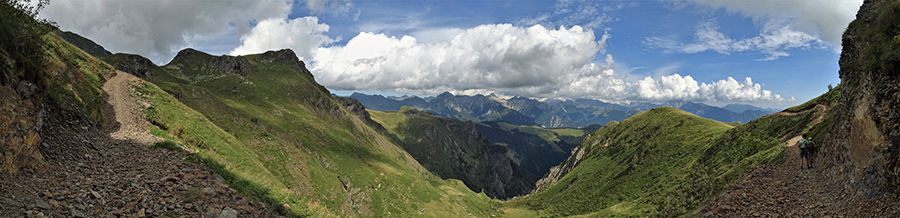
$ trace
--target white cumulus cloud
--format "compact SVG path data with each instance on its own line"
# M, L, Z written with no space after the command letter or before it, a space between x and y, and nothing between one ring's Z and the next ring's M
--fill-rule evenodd
M231 51L230 55L240 55L260 53L270 50L276 50L284 48L292 48L299 58L303 60L310 60L312 57L312 51L321 46L337 41L323 34L329 30L329 25L318 23L318 18L314 17L300 17L290 20L286 20L282 18L269 19L260 22L247 34L241 37L242 45Z
M655 101L684 100L708 102L727 101L755 102L760 101L779 102L789 100L773 94L748 78L743 82L738 82L731 77L715 82L701 83L688 76L670 73L657 78L649 77L633 82L626 82L627 75L617 74L612 70L615 64L612 54L605 54L606 41L611 38L609 34L597 37L590 31L577 26L569 28L548 29L540 25L528 27L518 27L506 24L480 26L463 30L447 42L425 43L412 36L392 37L381 34L363 32L349 40L346 45L319 48L314 54L312 71L316 76L317 81L330 89L349 91L359 90L432 95L447 91L459 94L490 94L511 95L536 98L589 98L615 102L630 101ZM602 63L593 63L598 55L604 58ZM724 50L734 50L730 47Z
M795 98L786 99L777 94L772 94L771 91L762 89L761 85L757 83L753 83L751 77L746 77L743 82L739 82L731 77L711 83L701 83L693 79L690 75L682 77L679 73L667 76L664 76L657 80L650 77L647 77L639 81L629 84L632 88L635 99L654 101L681 100L708 102L743 102L766 101L774 102L793 101Z
M318 81L327 87L342 90L374 89L388 91L419 90L434 93L453 90L464 90L490 87L496 90L530 90L530 95L547 94L573 75L579 75L602 48L592 32L577 26L570 28L548 29L538 25L525 28L506 24L476 26L456 35L449 42L431 43L422 43L412 36L395 37L365 32L350 39L346 45L317 49L313 70Z

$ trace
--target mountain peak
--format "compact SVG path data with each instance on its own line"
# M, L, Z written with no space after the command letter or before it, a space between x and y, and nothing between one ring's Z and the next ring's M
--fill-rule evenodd
M301 61L291 49L282 49L276 51L270 50L263 53L258 56L253 60L264 63L280 62L288 65L294 70L300 73L308 76L313 77L310 71L306 69L304 61Z
M177 53L170 63L178 63L186 61L195 57L202 56L211 56L213 55L196 50L192 48L185 48Z
M435 97L439 98L444 98L453 97L454 95L448 91L446 91L442 93L439 95Z
M180 68L189 67L202 72L209 72L209 70L227 73L240 74L246 74L250 72L252 68L250 63L245 56L238 56L222 55L217 57L204 52L199 51L192 48L187 48L178 52L176 56L166 65L174 65Z

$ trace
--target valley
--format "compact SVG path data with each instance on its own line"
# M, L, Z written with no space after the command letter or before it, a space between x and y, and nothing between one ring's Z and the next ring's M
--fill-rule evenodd
M540 217L890 217L900 213L900 135L900 87L900 16L900 0L866 0L843 36L839 74L841 83L812 99L781 111L738 103L718 107L689 100L622 101L616 104L591 98L538 98L489 94L454 94L443 86L427 86L432 78L421 78L424 87L439 95L424 97L354 93L344 98L323 84L336 82L306 51L285 48L241 55L216 55L193 48L181 48L166 64L140 54L112 53L97 42L59 27L16 1L0 2L0 122L0 217ZM812 156L814 168L800 169L798 142L805 133L818 148ZM518 69L527 80L546 80L523 66L497 66L475 61L489 67ZM492 74L478 81L458 80L476 84L495 82ZM582 74L602 77L608 71L590 71ZM741 85L758 89L749 78Z

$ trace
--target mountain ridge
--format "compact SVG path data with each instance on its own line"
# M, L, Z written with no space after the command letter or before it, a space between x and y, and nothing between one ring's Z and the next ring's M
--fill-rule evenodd
M372 110L398 110L405 105L421 110L431 111L438 115L462 120L483 121L504 121L519 125L539 125L549 128L558 128L562 127L577 128L593 124L603 124L613 121L621 121L639 112L658 107L669 106L681 109L703 117L726 122L738 122L745 123L764 115L773 113L776 111L749 106L732 105L732 108L747 109L740 112L734 112L727 109L704 104L685 101L669 101L657 104L649 103L632 103L625 105L609 103L591 99L559 100L538 101L534 99L516 96L506 99L493 96L476 95L472 96L461 95L457 96L447 91L428 100L417 96L409 96L405 98L392 98L375 94L371 95L356 92L348 96L358 100Z

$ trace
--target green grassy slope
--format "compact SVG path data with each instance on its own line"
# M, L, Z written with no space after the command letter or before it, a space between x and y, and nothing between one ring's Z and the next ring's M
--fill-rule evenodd
M471 189L485 192L488 196L503 199L524 194L531 190L537 176L526 171L509 159L507 155L507 148L489 141L477 131L474 123L436 116L428 112L420 112L408 106L403 106L400 111L369 111L373 120L381 124L393 138L425 167L442 178L453 178L462 180Z
M508 203L506 210L509 216L561 216L582 215L601 217L625 216L630 217L662 216L669 217L686 215L697 209L706 198L719 192L725 185L738 177L751 167L762 164L783 163L784 141L808 131L814 142L823 140L826 128L835 115L832 109L820 124L814 122L821 114L820 109L831 107L840 96L839 86L819 97L780 113L768 115L742 125L735 126L697 117L673 108L656 108L628 119L620 123L611 123L590 135L580 146L588 151L583 160L575 168L547 190Z
M664 107L650 110L627 119L620 123L612 123L591 134L581 146L591 147L582 162L553 186L547 190L513 203L523 205L543 216L563 216L593 213L604 216L662 216L660 209L666 205L685 200L690 197L685 193L681 193L679 188L689 181L690 167L714 138L733 127L723 123L699 117L674 108Z
M161 69L167 74L151 78L164 92L145 86L141 89L153 103L156 109L147 111L148 117L164 130L155 132L186 142L189 149L196 149L205 157L223 166L224 170L234 174L239 188L271 199L294 215L310 215L320 217L378 216L408 216L422 214L430 216L489 216L495 204L485 195L472 192L457 180L441 180L423 168L403 150L382 137L338 104L323 87L317 84L312 77L297 72L287 64L279 62L258 63L260 55L247 56L244 65L233 57L222 59L199 52L175 60ZM227 69L242 69L224 73L214 60L235 60Z

